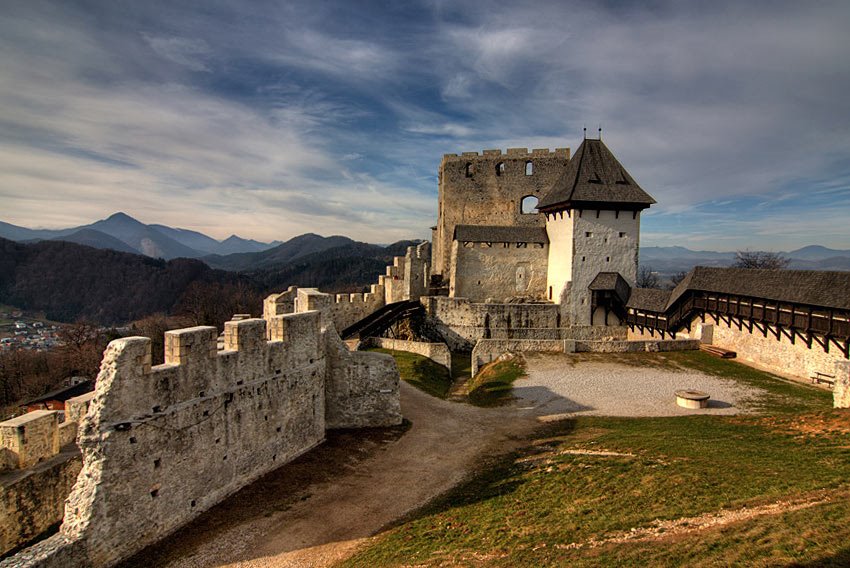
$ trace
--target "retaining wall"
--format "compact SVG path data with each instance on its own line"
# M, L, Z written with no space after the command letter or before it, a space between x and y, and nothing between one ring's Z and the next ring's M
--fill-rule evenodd
M363 347L379 347L387 349L409 352L427 357L436 363L445 367L451 372L451 353L447 345L443 343L433 343L401 340L386 338L369 338L363 341Z
M654 352L699 349L699 340L578 340L574 339L556 340L492 340L478 340L472 352L472 375L476 375L481 367L495 360L504 353L533 352L565 353L588 352L615 353L634 352Z

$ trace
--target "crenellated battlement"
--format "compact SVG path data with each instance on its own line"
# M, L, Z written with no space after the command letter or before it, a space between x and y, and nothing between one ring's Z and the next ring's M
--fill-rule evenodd
M509 148L504 152L500 149L487 149L480 152L475 151L458 153L448 153L443 155L443 161L460 161L472 158L489 159L502 157L509 159L542 158L548 157L566 159L570 158L570 148L556 148L552 150L545 148L528 150L528 148Z
M151 339L142 336L113 340L106 349L87 413L71 404L69 415L82 420L78 442L83 455L82 470L67 501L58 545L43 541L61 566L109 566L179 527L253 480L305 452L323 440L326 427L344 428L393 425L401 422L397 370L393 358L382 354L349 352L325 315L331 306L363 305L364 295L335 297L312 289L293 288L265 299L266 318L250 318L245 314L225 324L222 348L217 348L217 329L208 325L169 331L164 336L165 363L151 366ZM61 446L57 412L39 411L0 427L5 457L13 456L24 467L56 454ZM296 313L277 313L293 306Z
M303 361L315 362L323 357L320 347L320 311L271 316L269 321L254 318L225 322L223 350L217 350L217 328L202 326L165 332L165 363L151 367L151 339L143 337L129 337L112 341L104 356L104 363L120 372L104 374L98 379L112 381L101 395L108 398L108 415L100 418L111 421L136 421L151 415L165 412L175 406L216 396L243 384L276 374L285 367L301 366Z
M39 410L27 413L0 423L0 471L30 468L57 455L63 447L67 446L75 441L78 425L82 420L94 393L88 393L66 400L66 410L62 421L62 412L54 410Z
M264 301L264 316L266 320L275 315L298 313L311 310L322 311L328 314L336 329L342 330L387 304L405 299L417 299L426 293L426 285L429 279L431 248L429 241L407 247L406 255L393 257L392 263L386 267L384 274L379 275L377 283L370 286L370 291L365 293L337 294L324 293L315 288L299 288L291 285L286 292L270 295Z

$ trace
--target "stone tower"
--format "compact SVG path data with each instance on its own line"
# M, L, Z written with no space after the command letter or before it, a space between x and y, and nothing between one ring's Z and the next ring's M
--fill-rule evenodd
M532 204L544 196L566 171L570 156L569 149L535 149L530 152L525 148L511 148L504 154L499 150L484 150L482 155L477 152L465 152L460 155L448 154L443 157L439 172L438 223L432 230L432 254L431 273L449 280L452 245L456 227L460 225L544 228L545 218L526 203L526 214L522 208L524 198L531 197Z
M539 203L538 208L545 216L549 243L547 285L547 298L562 305L562 325L589 325L592 318L590 285L600 273L610 274L614 283L617 272L630 286L634 287L637 274L640 220L640 212L656 202L635 181L601 140L585 139L570 161L565 175L561 177Z

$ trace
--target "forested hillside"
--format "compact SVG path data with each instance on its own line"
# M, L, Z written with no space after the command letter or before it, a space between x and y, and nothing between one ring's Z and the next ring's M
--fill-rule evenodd
M172 313L181 309L180 303L190 285L219 288L247 288L258 291L256 283L242 275L212 269L199 260L179 259L168 261L104 249L98 249L63 241L45 241L29 245L0 239L0 301L22 308L44 311L47 318L67 322L84 319L103 324L119 324L159 312Z
M105 249L99 249L63 241L45 241L29 244L0 239L0 302L30 310L43 311L48 319L67 322L86 320L105 325L116 325L140 319L153 314L184 315L194 324L220 325L234 313L245 312L260 316L262 298L269 293L284 290L290 285L317 287L329 293L362 291L375 281L395 255L403 255L412 241L402 241L387 247L356 242L339 237L328 237L330 248L317 241L325 238L310 234L314 253L284 256L275 263L264 257L260 263L264 268L252 268L240 273L210 268L201 260L180 258L168 261Z

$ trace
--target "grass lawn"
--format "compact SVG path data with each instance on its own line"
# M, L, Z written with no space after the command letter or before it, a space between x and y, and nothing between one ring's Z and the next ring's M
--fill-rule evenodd
M446 368L423 356L402 351L379 348L369 348L368 351L390 354L395 358L401 379L430 395L441 398L446 398L452 383L449 372Z
M664 364L698 369L765 389L769 394L755 404L759 413L734 416L691 416L660 418L623 418L583 417L542 426L517 452L494 458L465 482L387 530L343 565L348 566L780 566L850 566L850 411L831 409L831 392L789 382L739 364L695 352L644 355Z
M472 380L468 388L468 401L472 404L483 407L496 406L504 403L511 399L512 395L513 381L525 375L524 364L520 358L513 358L502 361L495 361L484 366Z

